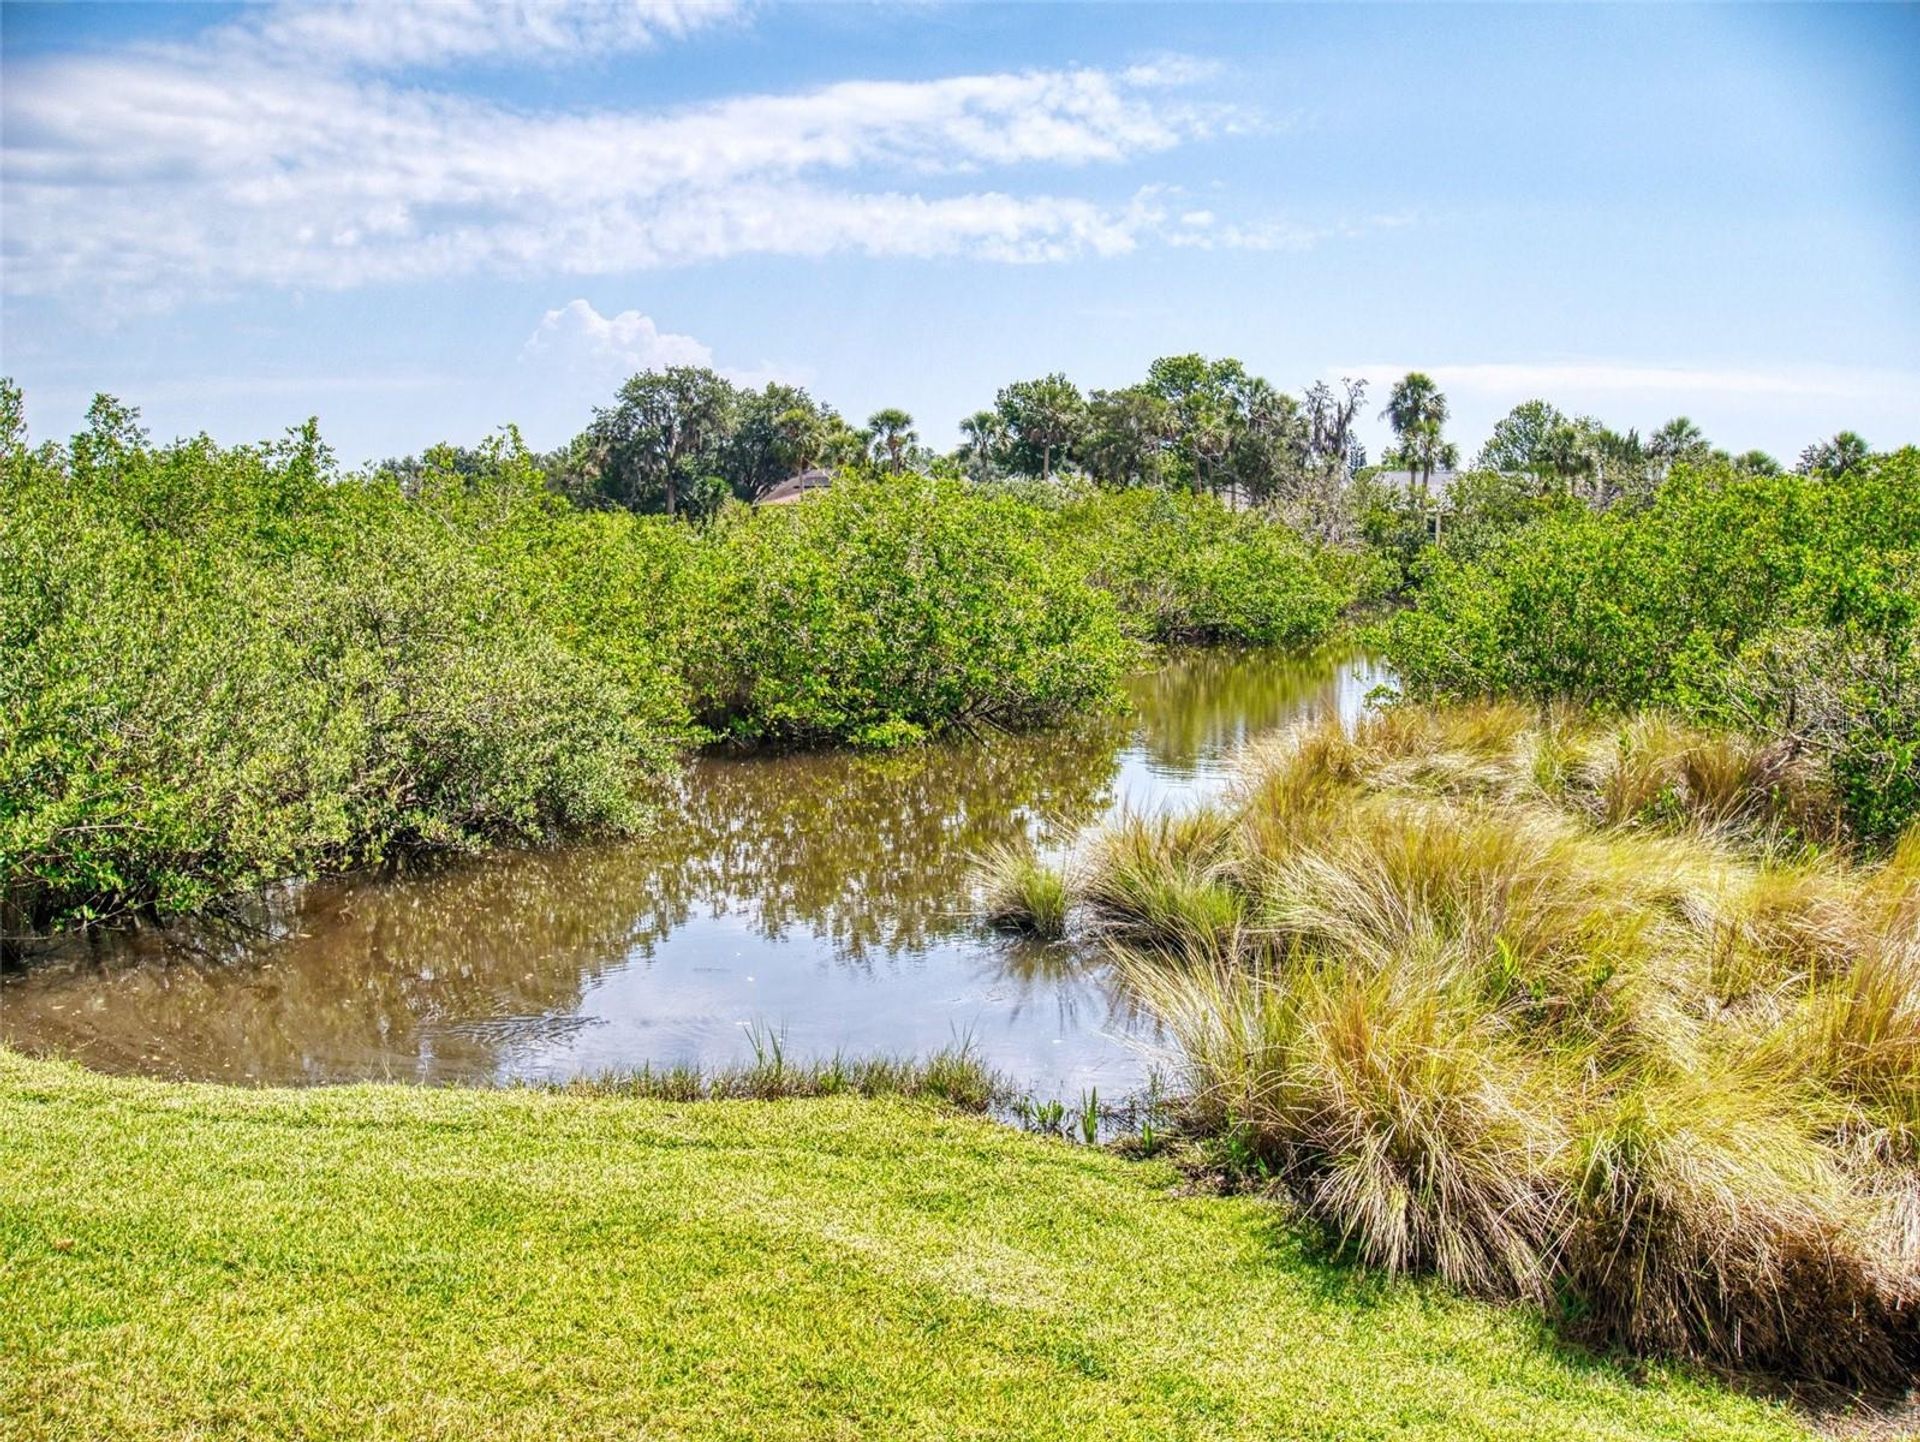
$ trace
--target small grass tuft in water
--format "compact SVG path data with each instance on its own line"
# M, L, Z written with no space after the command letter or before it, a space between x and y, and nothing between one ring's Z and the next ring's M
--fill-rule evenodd
M1005 843L986 851L975 864L982 916L997 929L1029 935L1046 940L1055 940L1065 936L1071 891L1064 869L1039 860L1029 843Z
M1090 860L1084 889L1087 901L1106 933L1132 944L1173 949L1195 947L1218 950L1228 947L1242 920L1242 896L1226 884L1221 864L1229 837L1227 820L1212 810L1147 818L1128 816L1115 823L1101 839Z
M780 1100L847 1095L917 1099L978 1114L1012 1092L1008 1082L979 1059L970 1042L961 1042L920 1059L888 1055L849 1057L841 1053L798 1062L788 1057L780 1034L755 1028L748 1031L755 1061L735 1067L703 1068L689 1065L651 1066L560 1084L565 1091L681 1102L740 1100Z

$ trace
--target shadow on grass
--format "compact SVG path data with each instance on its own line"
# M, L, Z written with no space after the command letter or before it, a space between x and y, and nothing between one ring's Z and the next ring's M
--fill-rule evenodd
M1685 1378L1731 1390L1756 1400L1785 1406L1821 1434L1854 1442L1911 1442L1920 1437L1920 1383L1906 1391L1849 1388L1836 1384L1792 1379L1759 1369L1739 1369L1674 1358L1649 1358L1581 1336L1578 1321L1524 1300L1492 1301L1470 1298L1433 1277L1396 1277L1364 1265L1336 1232L1298 1210L1282 1193L1267 1194L1261 1216L1250 1228L1266 1263L1284 1270L1314 1303L1367 1314L1411 1296L1438 1307L1489 1306L1497 1308L1523 1332L1525 1343L1569 1376L1583 1380L1619 1379L1640 1387L1661 1376Z

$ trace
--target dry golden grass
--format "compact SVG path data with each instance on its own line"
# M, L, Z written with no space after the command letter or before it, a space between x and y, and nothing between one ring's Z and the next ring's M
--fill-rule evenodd
M1476 1293L1549 1299L1582 1331L1631 1347L1856 1384L1904 1380L1920 1360L1920 837L1873 865L1809 843L1836 835L1816 775L1770 747L1645 717L1608 727L1510 705L1446 711L1396 707L1347 732L1318 723L1255 747L1229 803L1177 821L1123 821L1093 851L1084 896L1131 980L1183 1049L1195 1121L1232 1165L1272 1177L1363 1261L1393 1271L1433 1271Z

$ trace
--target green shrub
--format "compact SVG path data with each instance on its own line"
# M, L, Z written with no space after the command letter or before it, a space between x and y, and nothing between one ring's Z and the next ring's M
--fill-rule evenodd
M1361 567L1317 564L1316 555L1292 529L1262 513L1233 511L1210 496L1143 488L1119 492L1088 492L1060 508L1056 524L1095 584L1112 593L1136 632L1158 642L1239 642L1274 645L1301 645L1321 638L1370 577Z
M1033 508L953 482L910 474L884 477L845 475L833 488L798 503L731 514L715 529L713 607L693 671L697 709L703 722L740 738L797 742L843 740L883 746L954 727L1018 727L1049 723L1115 700L1119 681L1136 659L1111 598L1089 587L1076 567L1050 544Z
M1920 747L1914 740L1920 707L1920 450L1880 456L1837 476L1753 475L1720 466L1678 470L1645 510L1565 508L1491 546L1476 560L1437 554L1414 607L1381 629L1381 646L1412 694L1437 700L1507 694L1615 708L1669 706L1695 718L1779 734L1828 765L1845 795L1855 832L1870 841L1890 841L1920 809Z
M311 436L284 446L223 451L202 440L166 448L76 443L70 464L15 452L7 458L0 532L0 613L7 664L0 676L0 875L14 916L39 926L138 908L167 912L194 908L238 887L408 852L631 826L636 783L667 761L666 745L626 687L549 635L522 597L445 518L379 480L335 480Z

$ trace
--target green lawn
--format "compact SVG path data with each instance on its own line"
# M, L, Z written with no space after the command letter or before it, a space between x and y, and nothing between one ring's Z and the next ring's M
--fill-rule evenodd
M1639 1381L1557 1344L1527 1313L1470 1304L1427 1286L1381 1283L1311 1259L1268 1205L1172 1196L1173 1172L896 1101L662 1103L580 1095L393 1087L256 1091L118 1080L0 1052L0 1435L8 1438L227 1437L647 1438L696 1437L1746 1438L1802 1435L1786 1412L1668 1371Z

